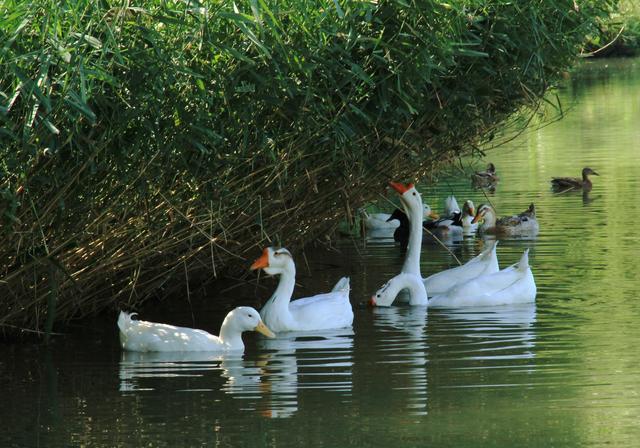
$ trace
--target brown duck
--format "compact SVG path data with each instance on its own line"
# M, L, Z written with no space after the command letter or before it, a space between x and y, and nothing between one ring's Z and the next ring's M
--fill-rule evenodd
M472 174L471 177L473 184L477 186L487 186L495 184L499 179L496 173L496 169L494 163L489 163L485 171L478 171Z
M582 179L578 178L568 177L555 177L551 179L552 188L557 191L566 191L580 189L584 191L591 191L592 187L592 183L588 176L591 175L600 175L589 167L585 167L582 171Z

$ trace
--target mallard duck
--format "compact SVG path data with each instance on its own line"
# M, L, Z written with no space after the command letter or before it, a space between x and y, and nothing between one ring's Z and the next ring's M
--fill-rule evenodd
M272 296L261 309L260 314L266 325L276 332L323 330L350 327L353 321L353 313L349 298L350 286L348 277L341 278L331 292L291 301L295 282L296 269L291 253L285 248L264 248L263 254L251 266L250 270L263 269L268 275L280 275L278 286Z
M528 262L528 249L526 249L518 263L509 267L494 273L482 275L455 286L441 294L433 296L429 299L428 306L433 307L491 306L534 302L537 290L534 278Z
M238 307L227 314L222 324L219 337L202 330L131 319L137 313L130 313L120 312L117 323L119 328L121 345L124 350L142 352L197 351L223 352L230 351L244 351L244 346L241 336L243 331L256 331L268 337L274 337L273 333L262 321L258 312L250 307Z
M592 187L592 183L588 176L591 175L600 175L588 166L582 169L582 179L571 177L556 177L552 178L551 183L554 190L562 192L567 191L580 189L583 191L591 191Z
M479 207L472 223L476 223L483 219L483 222L478 229L484 233L488 233L512 235L537 235L539 227L535 214L535 207L532 202L527 210L517 215L499 218L497 218L495 211L490 205L484 204Z
M471 177L473 184L477 186L489 186L495 184L499 179L496 173L496 169L494 163L489 163L485 171L477 171L472 174Z

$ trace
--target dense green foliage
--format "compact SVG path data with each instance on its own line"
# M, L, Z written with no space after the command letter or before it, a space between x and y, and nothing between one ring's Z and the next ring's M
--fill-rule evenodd
M640 3L635 0L620 0L618 9L610 15L600 19L598 28L594 34L588 36L583 54L588 56L601 57L635 56L640 54Z
M386 0L374 1L260 0L208 3L148 0L131 7L128 1L4 0L0 12L0 326L50 330L54 320L81 316L115 304L131 306L151 296L175 293L243 263L261 246L278 242L291 246L322 235L341 216L382 190L389 177L411 178L470 151L516 111L536 109L545 91L572 62L586 35L595 31L596 18L605 16L616 0L575 2L568 0L514 2L502 0Z

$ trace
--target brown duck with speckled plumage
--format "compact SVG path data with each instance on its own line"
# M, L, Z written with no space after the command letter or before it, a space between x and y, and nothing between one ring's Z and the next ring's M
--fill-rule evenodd
M585 167L582 171L582 179L570 177L556 177L552 178L551 183L554 190L562 192L566 191L575 190L591 191L592 187L592 183L588 176L591 175L600 175L589 167Z

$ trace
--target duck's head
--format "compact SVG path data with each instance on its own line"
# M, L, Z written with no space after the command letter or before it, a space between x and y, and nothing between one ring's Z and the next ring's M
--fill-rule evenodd
M407 215L411 216L411 211L418 210L420 211L420 216L423 216L423 204L420 193L418 192L413 183L405 184L397 182L390 182L389 184L400 196L400 200L404 208Z
M494 164L490 162L487 166L486 172L490 174L495 174L496 170L496 169Z
M486 204L483 204L479 206L474 218L472 221L473 225L474 224L485 218L486 215L494 215L495 217L495 213L493 209L490 205Z
M476 212L475 209L474 203L470 200L466 200L463 205L463 207L462 212L463 216L470 216L474 217Z
M253 307L242 306L234 309L226 315L223 326L227 327L232 327L240 332L249 331L256 331L270 338L274 338L275 334L264 324L258 312Z
M599 177L599 174L592 169L588 167L584 167L582 171L582 176L585 177L589 175L598 175Z
M428 204L423 203L424 219L425 219L429 218L434 220L439 218L438 214L434 212Z
M295 267L291 253L286 248L279 248L269 247L264 249L262 255L251 265L250 270L263 269L268 275L278 275L288 270L295 269Z

